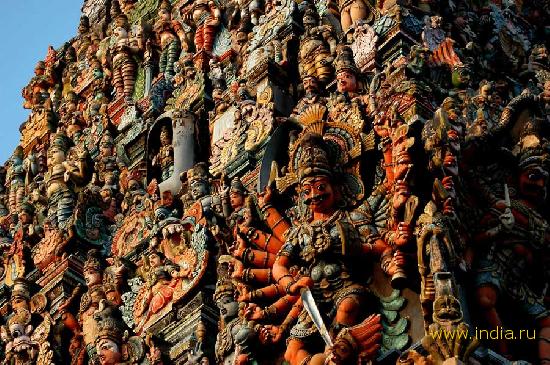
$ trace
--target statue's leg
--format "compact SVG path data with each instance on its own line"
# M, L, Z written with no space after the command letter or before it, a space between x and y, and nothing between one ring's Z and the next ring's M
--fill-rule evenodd
M122 66L122 74L124 82L123 81L124 87L124 96L127 98L131 98L133 94L135 81L135 66L131 59L127 59Z
M365 4L362 0L355 0L350 7L350 15L352 24L353 24L360 20L365 19L367 18L367 14L368 14L366 5Z
M170 80L175 74L174 69L174 63L178 60L179 54L181 50L180 42L177 40L173 40L168 46L166 53L166 62L164 74L166 80Z
M503 326L500 318L496 310L496 306L498 295L496 288L492 286L488 285L484 285L477 289L477 300L483 316L487 322L488 326L492 329L496 329ZM508 354L508 347L506 341L503 339L498 339L498 350L502 355Z
M204 27L204 23L200 25L199 25L196 30L194 40L196 53L202 50L204 45L204 32L203 34Z
M216 27L211 25L206 24L203 29L204 35L204 49L208 54L212 53L215 34Z
M59 228L66 228L67 223L73 214L74 206L74 199L71 192L67 190L63 194L60 198L57 204L57 220Z
M304 345L302 341L294 338L288 342L284 357L286 361L287 361L292 365L297 365L306 364L310 361L307 359L312 357L304 348Z
M333 74L331 64L328 60L329 60L331 56L329 52L322 52L315 57L315 75L320 82L325 83L329 82L331 79Z
M331 327L332 336L335 337L337 336L341 329L352 326L359 323L359 317L361 306L359 298L355 294L350 294L339 301L337 305L337 310L335 318L333 323Z
M347 31L352 24L352 20L351 16L350 11L351 6L348 5L341 10L340 15L341 25L343 32Z
M163 49L160 55L159 62L159 73L167 74L166 73L167 70L166 70L168 62L168 48L164 48L166 49Z
M22 203L25 197L25 189L23 185L20 185L17 189L17 198L16 200L17 204L17 208L20 209Z
M113 82L115 89L117 97L123 96L124 92L124 83L122 75L121 67L116 67L113 71Z
M539 329L539 344L538 342L539 357L541 365L550 365L550 318L548 316L538 321Z
M17 195L17 190L15 187L11 187L9 193L9 210L14 213L17 212L18 212Z

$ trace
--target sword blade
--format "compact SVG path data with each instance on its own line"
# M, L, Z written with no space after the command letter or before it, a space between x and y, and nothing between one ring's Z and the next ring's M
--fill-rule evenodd
M304 288L301 292L301 297L303 305L306 310L312 319L316 327L324 341L329 347L333 347L333 343L328 331L323 321L317 306L315 302L311 292L309 288Z
M507 184L504 184L504 196L507 209L511 207L511 202L510 198L509 191Z

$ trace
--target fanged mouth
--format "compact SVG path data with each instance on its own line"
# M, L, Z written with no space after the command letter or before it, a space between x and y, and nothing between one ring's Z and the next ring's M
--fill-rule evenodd
M178 234L184 232L184 228L183 225L179 224L170 224L168 225L162 229L162 235L164 239L168 239L171 235Z

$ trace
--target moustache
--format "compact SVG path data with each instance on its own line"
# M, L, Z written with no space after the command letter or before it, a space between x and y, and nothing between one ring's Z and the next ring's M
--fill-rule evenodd
M311 205L314 203L319 203L324 200L328 197L328 195L327 193L323 193L310 198L308 198L305 200L305 204L307 205Z

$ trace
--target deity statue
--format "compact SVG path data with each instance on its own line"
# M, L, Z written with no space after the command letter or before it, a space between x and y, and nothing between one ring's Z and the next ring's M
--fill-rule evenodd
M457 166L457 160L460 154L460 144L464 141L465 135L465 122L461 115L458 103L456 99L448 97L443 102L440 108L435 112L433 120L429 121L425 126L423 132L423 138L425 142L425 149L430 152L432 159L429 167L432 169L439 169L438 173L440 177L447 175L458 175L458 171L454 171Z
M177 265L173 264L170 260L166 259L163 253L158 251L154 251L142 257L142 262L140 269L145 280L145 284L139 292L134 305L134 320L136 324L136 331L140 331L151 316L157 313L170 303L174 297L174 292L179 285L181 280L189 278L191 271L191 267L183 268Z
M181 48L181 44L188 45L185 43L180 43L179 33L183 31L181 24L171 18L172 6L169 0L164 0L159 4L158 14L158 18L153 27L157 38L157 43L160 45L161 51L159 63L159 73L167 80L171 80L175 73L174 70L174 65L180 56Z
M104 299L100 303L97 311L94 316L97 326L97 337L95 341L95 351L98 357L98 361L100 365L115 365L127 363L143 365L149 363L146 354L146 348L145 341L141 338L137 336L129 336L127 327L122 319L120 311Z
M55 228L49 220L45 219L43 223L44 236L32 250L33 261L37 268L44 272L50 264L60 261L62 256L65 252L65 248L74 236L74 232L71 228L67 231Z
M303 97L299 100L294 109L291 116L298 116L304 112L311 106L314 104L321 105L325 105L327 102L327 98L320 95L319 81L316 76L305 74L302 76L302 80L303 88L305 93Z
M10 211L17 212L24 198L25 192L25 177L26 173L24 167L24 152L22 147L18 145L10 159L6 176L6 181L9 182L8 189L9 187L8 202Z
M74 192L71 183L79 184L85 181L87 167L86 160L86 151L80 152L79 160L70 162L66 160L67 153L69 148L67 137L63 133L58 133L54 137L48 151L48 156L47 161L48 167L48 171L45 176L46 192L46 196L48 200L48 217L55 227L63 228L67 225L67 221L71 218L75 201Z
M26 87L22 90L22 94L25 100L24 107L30 109L46 105L47 100L49 100L50 90L53 86L55 82L53 77L52 70L47 68L44 61L39 61L35 67L35 75Z
M374 17L374 12L373 5L371 0L339 0L338 5L340 12L340 19L342 30L345 33L355 24L359 23L361 21L370 22Z
M220 24L221 18L221 11L219 6L215 0L199 0L191 3L187 1L180 10L183 19L195 28L194 44L196 53L197 52L205 51L208 56L212 53L216 31Z
M369 225L368 219L362 215L361 211L347 212L338 207L342 205L340 193L336 184L337 179L329 162L327 151L320 136L311 134L304 136L300 143L301 153L296 168L301 201L309 210L309 218L305 218L289 229L285 236L285 243L278 253L273 269L274 279L291 295L296 295L311 287L314 299L322 312L328 315L323 319L328 320L329 331L335 339L344 328L354 326L362 322L365 317L363 310L369 291L357 280L353 271L353 257L359 255L378 255L385 251L387 247ZM292 327L285 357L292 364L311 363L313 355L307 347L310 339L319 334L310 317L304 309L298 317L298 322ZM361 355L363 359L375 354L377 348L375 339L369 338L366 347L358 346L356 354L346 353L346 358ZM306 274L296 281L288 269L297 262L306 269ZM377 320L372 317L363 322L367 327L375 328ZM340 356L335 352L336 348L332 348L327 357ZM390 264L389 273L395 268ZM327 355L319 354L316 359ZM372 336L378 336L374 330Z
M161 181L167 180L173 174L174 168L174 150L172 144L172 133L170 127L167 125L162 125L160 132L160 141L161 145L157 154L153 157L152 162L152 166L156 167L160 167L161 175Z
M229 198L229 208L226 202L224 202L224 215L226 218L229 228L234 228L237 224L242 223L245 218L244 215L245 204L248 194L247 190L242 183L240 179L236 177L231 182L230 186L228 190L228 197L222 196L222 200Z
M96 159L94 166L95 172L91 181L96 185L105 187L116 188L119 172L118 163L113 139L110 133L106 131L101 138L99 145L99 155Z
M222 327L217 336L216 349L215 348L217 362L223 364L232 363L244 365L254 363L253 355L250 350L255 336L255 330L250 324L239 315L239 304L235 299L235 288L230 279L222 280L217 281L214 297L215 302L222 314Z
M549 169L547 163L548 152L544 141L533 135L527 135L520 140L515 152L517 160L518 175L514 182L516 197L506 196L501 200L497 201L480 223L482 230L474 237L476 244L473 268L476 274L477 298L479 307L485 320L491 329L502 327L502 321L496 308L497 303L508 300L518 305L526 316L537 324L539 335L538 355L542 362L550 357L550 344L544 340L550 334L550 319L542 288L547 277L547 270L543 270L544 250L550 240L547 220L542 213L543 204L546 200ZM508 354L507 339L499 339L498 344L499 353Z
M361 94L358 76L359 71L353 58L353 53L350 47L343 45L339 45L337 49L337 55L334 61L336 72L336 92L330 95L327 105L330 120L349 124L356 128L357 132L363 131L365 124L366 100L366 96Z
M441 22L442 20L440 16L433 16L431 17L426 17L425 22L426 24L422 33L422 39L425 47L432 51L438 48L440 44L444 41L446 35L444 30L441 27Z
M58 128L62 128L70 139L76 144L82 134L82 130L85 126L85 122L82 113L79 109L79 96L74 92L70 90L65 96L59 108L60 121Z
M328 25L319 25L319 16L315 7L309 5L305 11L303 17L303 22L305 31L300 40L300 44L299 65L301 74L316 77L319 82L326 84L331 80L333 69L331 64L334 58L336 50L336 39L333 33L333 29Z
M61 77L61 85L62 83L61 92L61 96L65 96L68 92L72 91L77 85L78 76L81 74L80 70L78 69L77 56L75 48L72 45L68 44L64 46L62 54L62 58L57 61L57 63L63 63L64 65Z
M28 262L31 261L30 256L30 250L40 239L43 233L41 227L37 226L34 220L35 211L33 206L27 202L22 202L19 209L17 223L13 229L13 241L10 247L4 254L4 283L9 286L13 285L15 280L19 278L23 278L27 271Z
M95 342L98 337L99 333L98 323L94 317L100 306L100 302L106 298L104 290L102 285L104 265L99 257L99 252L96 250L89 250L87 256L83 270L87 290L82 296L80 302L80 306L78 314L78 321L83 338L83 343L88 353L96 356L93 351Z
M126 16L119 16L116 20L116 27L113 31L114 42L110 50L112 54L112 66L111 68L113 84L117 98L124 97L126 101L131 101L134 90L136 67L136 63L133 56L140 50L139 44L134 39L130 37L128 22Z
M78 32L78 39L75 45L77 60L80 63L85 62L85 60L88 49L91 45L91 30L89 18L86 16L81 16L77 30Z
M15 281L12 292L10 301L13 312L12 316L8 319L7 323L0 328L0 336L2 341L6 343L7 356L5 363L22 364L30 364L37 360L40 345L33 336L33 332L34 328L31 322L31 315L29 303L30 301L30 290L29 285L24 279L20 278Z
M187 185L187 192L183 198L183 202L186 209L184 213L184 220L189 218L193 220L194 224L200 223L208 226L212 225L216 225L223 222L223 208L220 196L212 194L209 185L209 174L206 164L202 163L198 163L191 169L186 172L184 178Z
M495 127L498 122L498 117L499 113L502 109L501 100L494 88L494 84L485 80L480 83L478 94L472 97L472 103L467 105L466 113L468 134L472 136L479 136L484 135Z

